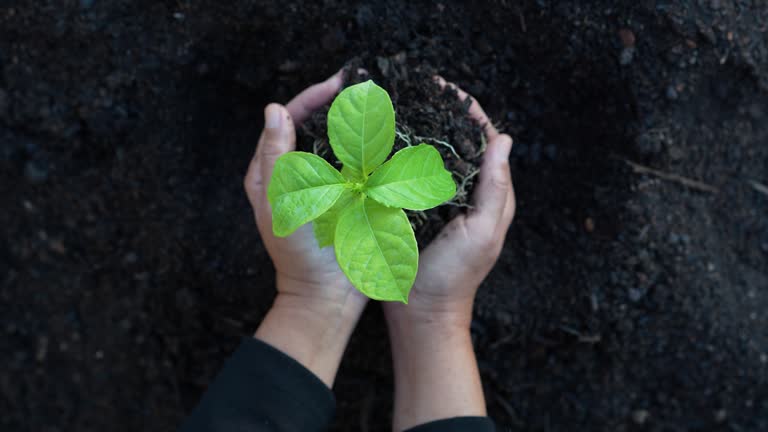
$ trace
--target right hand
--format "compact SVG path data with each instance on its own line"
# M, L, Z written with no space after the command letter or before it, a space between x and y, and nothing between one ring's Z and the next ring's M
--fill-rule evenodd
M339 267L332 248L319 249L310 224L304 225L287 237L281 238L273 235L272 212L267 196L267 189L277 158L296 149L295 127L308 118L314 111L331 102L342 86L342 71L325 81L305 89L285 106L270 103L265 110L265 126L244 182L247 195L252 206L260 236L275 267L277 295L272 307L255 334L257 338L271 345L298 361L331 387L348 340L366 304L368 299L353 287Z
M468 115L483 127L488 144L480 170L480 178L473 195L474 209L453 219L441 232L433 242L422 251L416 280L410 294L408 305L397 303L384 303L387 320L407 321L413 324L425 323L459 328L468 330L471 322L473 303L477 289L494 265L502 249L507 231L515 213L515 198L508 159L512 144L511 137L496 130L477 101L473 99ZM450 86L457 90L458 96L463 100L470 96L455 86L438 77L441 87Z
M277 158L296 149L295 128L312 115L314 111L331 102L342 87L342 70L323 82L308 87L286 105L270 104L265 108L265 126L244 182L248 198L252 206L260 236L275 267L279 303L285 303L288 299L302 308L326 305L330 312L337 312L349 307L360 313L368 300L354 288L341 271L331 248L319 249L310 225L306 224L289 236L282 238L274 236L272 226L272 211L267 198L267 190Z

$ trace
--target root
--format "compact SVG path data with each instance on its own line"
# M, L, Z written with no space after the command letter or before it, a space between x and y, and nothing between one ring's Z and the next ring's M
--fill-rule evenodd
M458 160L463 160L458 154L453 146L445 141L430 137L414 136L415 139L419 141L428 141L435 144L441 145L447 147Z
M463 160L456 151L454 147L446 141L438 139L438 138L413 135L410 129L404 125L396 125L396 129L395 131L396 137L403 141L408 147L412 146L414 141L424 141L443 146L449 149L454 156L459 160Z
M313 153L321 157L324 157L327 152L329 146L328 145L324 140L317 138L313 141Z
M487 148L487 140L485 134L486 133L481 133L480 136L481 145L474 156L474 158L476 158L485 153L485 152Z
M461 176L457 174L457 176L462 177L457 189L456 195L452 200L445 203L445 204L457 207L461 207L471 209L475 207L467 203L468 199L467 194L467 189L471 180L479 173L480 169L474 169L469 173L465 176Z
M424 211L407 211L408 215L414 217L409 217L412 227L415 230L424 225L428 221L428 217Z
M407 147L411 147L412 145L409 135L400 131L396 129L395 131L396 137L403 141L406 145Z

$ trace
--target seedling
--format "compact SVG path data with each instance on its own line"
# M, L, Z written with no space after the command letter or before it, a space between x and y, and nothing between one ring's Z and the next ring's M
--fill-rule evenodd
M338 264L353 286L372 299L406 303L418 269L418 248L413 230L403 209L423 211L437 206L455 197L456 189L451 173L445 169L441 155L434 147L424 144L403 148L386 161L393 148L395 133L395 117L392 103L387 92L370 80L347 88L336 97L329 111L327 124L329 141L334 154L343 165L341 173L319 156L304 152L290 152L277 159L268 189L268 197L273 213L273 233L279 237L288 236L301 226L312 221L315 236L320 247L334 246Z

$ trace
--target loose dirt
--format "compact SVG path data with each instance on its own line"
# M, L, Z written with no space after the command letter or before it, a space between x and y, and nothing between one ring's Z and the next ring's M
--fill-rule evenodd
M423 79L434 70L474 95L499 127L516 139L511 160L519 209L498 264L479 291L472 329L491 416L507 429L533 431L605 430L614 431L768 430L768 146L768 6L758 1L573 2L542 0L421 3L328 1L156 1L140 0L32 2L10 0L0 4L0 354L0 429L7 431L99 431L174 430L240 340L253 332L274 296L274 271L258 236L241 183L262 127L262 108L270 101L287 102L292 95L355 59L387 87L411 131L458 145L477 136L445 120L447 111L461 127L460 107L433 97ZM353 338L335 384L339 410L333 431L388 431L392 405L392 374L384 323L379 305L371 304ZM697 189L681 177L708 186Z

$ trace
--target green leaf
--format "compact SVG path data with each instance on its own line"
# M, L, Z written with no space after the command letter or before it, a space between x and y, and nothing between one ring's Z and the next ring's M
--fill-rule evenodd
M365 295L375 300L398 301L406 303L418 269L418 250L414 233L403 210L383 206L374 201L361 196L352 201L342 213L337 223L334 244L337 261L343 271L353 285Z
M337 222L340 214L352 201L356 195L350 190L346 189L331 208L313 221L313 230L317 241L320 248L322 248L333 245Z
M361 179L357 177L357 174L353 169L346 165L344 165L341 170L341 174L347 179L351 181L356 181L361 180Z
M390 98L386 91L371 80L345 88L334 100L328 114L328 133L330 144L336 157L358 178L363 179L378 166L383 163L391 152L394 143L395 129L394 111Z
M405 148L399 151L388 161L377 169L367 181L365 191L366 195L389 207L405 208L411 210L425 210L439 205L453 198L456 192L456 185L450 172L444 168L444 163L440 154L434 147L426 144L422 144L417 146Z
M339 172L323 159L311 153L299 152L289 152L278 158L275 164L273 174L268 187L267 194L272 209L274 234L279 237L288 236L300 226L320 216L333 206L338 199L347 188L346 180Z

